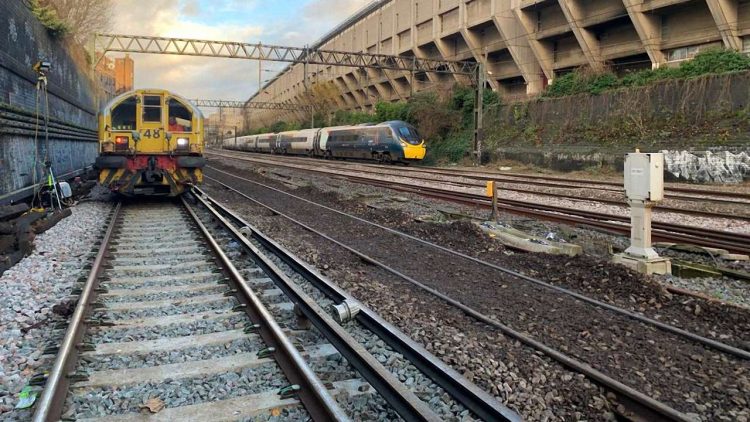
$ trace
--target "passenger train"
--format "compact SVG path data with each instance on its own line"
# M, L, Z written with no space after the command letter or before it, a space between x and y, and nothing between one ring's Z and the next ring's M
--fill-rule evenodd
M426 153L425 142L413 126L403 121L389 121L378 124L367 124L352 126L342 126L319 128L227 138L223 140L223 148L255 152L296 155L304 155L312 157L345 159L349 158L375 160L386 163L400 162L405 163L422 160Z
M125 93L113 99L103 107L99 114L99 155L95 161L99 172L99 182L111 190L128 196L141 195L152 195L175 196L181 194L188 186L202 183L202 170L207 160L203 157L204 143L203 117L199 109L182 97L165 90L155 89L142 89Z

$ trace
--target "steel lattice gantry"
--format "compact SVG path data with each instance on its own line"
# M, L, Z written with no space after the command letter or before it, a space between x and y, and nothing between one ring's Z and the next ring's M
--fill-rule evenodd
M474 127L474 152L478 160L481 155L481 145L483 134L483 123L482 100L486 74L483 64L471 61L455 61L403 56L327 50L303 47L294 47L226 41L114 34L95 34L92 43L94 57L98 57L93 66L108 52L117 52L228 58L295 63L304 63L306 73L307 65L340 66L402 71L462 75L468 76L477 89L475 94Z
M427 59L410 56L401 56L313 49L301 47L293 47L225 41L110 34L96 34L94 38L95 52L117 52L196 56L230 58L297 63L379 69L466 75L473 77L477 74L478 64L474 62Z
M312 106L303 104L285 103L261 102L249 102L233 100L194 99L188 100L197 107L231 108L246 109L286 110L303 110L308 111L312 109Z

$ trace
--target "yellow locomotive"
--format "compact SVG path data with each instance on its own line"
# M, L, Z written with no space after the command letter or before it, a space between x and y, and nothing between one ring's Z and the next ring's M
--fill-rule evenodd
M202 169L206 163L204 156L203 117L199 109L185 99L166 90L152 89L141 89L124 93L113 99L99 113L99 155L95 164L99 171L99 182L113 191L126 195L156 195L175 196L181 194L187 186L202 183Z

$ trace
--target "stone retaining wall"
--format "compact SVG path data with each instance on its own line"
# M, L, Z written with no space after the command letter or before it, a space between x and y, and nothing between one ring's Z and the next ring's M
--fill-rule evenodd
M44 142L34 143L33 127L22 130L11 127L8 122L14 119L14 114L8 110L14 109L35 113L37 105L37 76L31 66L41 58L51 62L52 68L48 75L49 108L50 116L63 124L88 132L88 136L68 136L57 134L50 136L50 155L54 172L59 175L75 172L93 164L98 150L94 134L98 104L97 88L88 70L85 55L81 49L66 46L63 42L51 36L22 1L2 1L0 5L0 104L6 108L0 122L0 205L21 196L32 183L35 151L43 149ZM44 107L40 100L40 111Z

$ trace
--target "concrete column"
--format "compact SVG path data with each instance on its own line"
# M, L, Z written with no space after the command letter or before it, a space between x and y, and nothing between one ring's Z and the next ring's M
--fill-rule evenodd
M742 41L738 33L738 0L706 0L708 6L719 30L726 48L738 51L742 51Z
M353 95L359 108L363 111L365 108L365 104L360 91L358 90L359 86L358 82L355 76L351 73L347 72L343 76L342 78L347 87L349 92Z
M536 39L534 35L535 29L535 25L528 15L521 10L520 6L521 0L511 0L511 6L513 13L523 29L527 41L530 48L537 60L543 73L551 83L555 76L553 68L554 58L552 49L544 45Z
M541 67L536 57L529 46L528 39L526 32L517 19L515 18L511 9L511 0L492 0L493 21L495 26L501 35L512 58L519 69L526 83L526 90L528 95L533 95L539 93L543 90L542 71Z
M485 71L489 68L485 55L487 49L482 45L481 41L468 30L468 14L466 8L466 0L461 0L459 4L459 31L464 41L467 45L477 63L483 63ZM493 91L499 91L499 83L494 79L485 74L486 79Z
M441 55L443 60L449 60L451 55L448 52L448 50L440 36L442 31L441 25L440 6L440 0L433 0L433 14L434 16L432 30L432 38L438 51ZM459 75L452 74L452 78L458 83L467 84L467 78L464 78Z
M599 71L604 70L604 61L601 55L599 42L592 33L588 29L581 27L579 23L583 19L583 14L577 0L557 0L567 21L592 69Z
M643 0L623 0L623 3L645 49L652 63L652 68L657 68L666 63L666 57L660 48L661 40L661 21L659 16L657 15L643 13L642 8Z
M346 94L350 90L344 81L343 82L344 77L342 76L340 77L336 77L332 80L338 89L341 95L342 100L345 105L344 109L353 109L357 107L356 99L352 102Z

